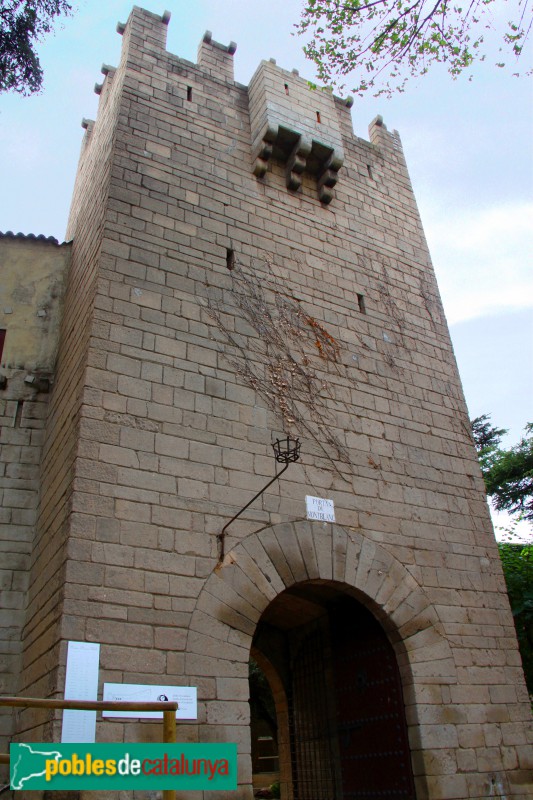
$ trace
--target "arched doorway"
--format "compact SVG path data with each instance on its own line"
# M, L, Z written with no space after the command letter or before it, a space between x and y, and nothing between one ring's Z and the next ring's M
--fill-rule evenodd
M283 800L368 800L385 797L400 800L415 800L415 793L400 676L394 650L379 622L363 604L331 582L307 582L296 584L279 594L262 613L253 638L251 653L263 671L272 688L278 722L276 735L279 749L280 780ZM252 729L258 723L252 718ZM252 761L255 755L252 741Z

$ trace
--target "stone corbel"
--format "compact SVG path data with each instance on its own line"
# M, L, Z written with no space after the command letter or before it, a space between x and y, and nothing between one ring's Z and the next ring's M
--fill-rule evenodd
M300 137L291 154L288 160L286 168L286 184L288 189L294 191L298 190L301 186L302 180L302 174L306 167L307 161L312 145L311 141L306 137L300 136Z
M268 167L268 162L272 156L275 141L278 135L278 125L267 124L254 149L253 158L254 156L254 166L253 173L256 177L261 178L265 175Z
M338 178L338 172L344 160L333 152L327 161L324 163L322 171L319 173L317 182L318 194L320 202L324 204L329 204L333 197L332 188L336 185Z

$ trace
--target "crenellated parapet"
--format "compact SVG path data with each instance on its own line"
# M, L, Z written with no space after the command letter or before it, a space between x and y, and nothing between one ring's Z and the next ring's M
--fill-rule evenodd
M210 76L218 79L234 81L233 56L237 48L237 44L232 41L227 46L213 40L211 31L206 31L199 45L197 59L198 66L203 72L207 72Z

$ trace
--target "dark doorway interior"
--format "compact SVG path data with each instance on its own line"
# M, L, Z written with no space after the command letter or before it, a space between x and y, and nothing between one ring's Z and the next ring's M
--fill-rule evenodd
M274 698L268 681L263 671L252 657L249 666L251 728L252 756L252 771L254 778L254 789L267 789L279 781L278 732L278 724ZM272 796L276 796L276 792L270 792Z
M395 653L381 625L361 603L331 584L304 583L296 586L278 596L263 614L254 637L252 652L272 687L277 719L275 736L278 745L282 798L289 800L368 800L385 797L400 800L416 800L400 678ZM252 730L257 729L252 702ZM257 747L252 759L258 759Z

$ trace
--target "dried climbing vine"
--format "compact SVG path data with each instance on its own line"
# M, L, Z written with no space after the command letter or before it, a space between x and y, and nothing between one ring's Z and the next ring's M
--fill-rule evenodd
M300 301L294 298L280 277L273 275L271 263L260 269L253 264L250 273L237 264L230 274L231 291L224 296L214 291L207 293L207 309L229 347L225 349L227 359L246 384L255 390L270 409L281 417L285 434L296 433L313 441L341 475L337 462L350 466L349 452L332 429L335 422L330 410L335 401L329 378L329 373L346 374L341 364L341 350L338 342L322 324L304 310ZM235 331L226 319L244 319L256 335L245 337Z
M392 282L385 263L380 264L381 276L377 283L377 289L383 306L386 310L391 320L395 325L399 339L403 343L403 338L404 320L403 315L400 311L395 300L392 295L390 289Z

